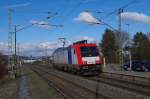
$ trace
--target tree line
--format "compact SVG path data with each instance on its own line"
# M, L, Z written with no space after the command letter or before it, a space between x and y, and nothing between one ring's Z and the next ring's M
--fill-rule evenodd
M7 75L7 67L8 61L6 60L8 60L7 57L8 56L2 55L0 52L0 78L2 78L6 73Z
M116 31L113 31L109 29L106 29L102 37L101 43L100 44L100 48L103 54L103 57L105 57L107 63L119 63L120 53L121 51L123 58L123 62L125 62L129 61L129 58L127 52L131 51L132 60L146 61L150 61L150 39L148 34L142 32L138 32L133 36L134 37L130 39L129 34L125 32L120 32L120 33Z

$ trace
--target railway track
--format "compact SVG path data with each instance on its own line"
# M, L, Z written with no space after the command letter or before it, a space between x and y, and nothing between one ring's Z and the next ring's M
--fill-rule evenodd
M100 75L96 77L88 78L88 79L96 81L100 83L104 83L110 85L110 86L114 86L122 89L127 90L131 92L134 92L138 94L142 94L146 96L150 96L150 89L149 78L143 77L142 76L142 81L141 79L140 81L141 77L130 75L127 76L129 77L124 77L128 75L118 74L114 73L110 75L110 73L106 73L105 71L105 73ZM134 77L134 79L130 79L133 77ZM117 78L116 76L117 74ZM136 79L138 80L135 80Z
M90 90L89 89L84 87L77 83L75 82L80 82L78 81L76 81L74 82L72 79L68 79L64 78L67 76L62 73L55 70L49 70L39 67L36 66L36 69L35 67L31 69L34 71L44 78L45 79L50 83L50 85L54 86L57 91L62 95L63 95L65 99L107 99L107 97L105 96L101 96L103 95L98 94L94 91Z
M121 73L107 72L103 72L102 76L108 76L106 77L116 78L122 80L124 80L130 82L142 84L146 85L150 85L150 77L146 77L137 75L125 74Z
M136 83L135 79L138 80L136 79L138 78L134 78L134 81L129 80L130 77L123 77L116 74L104 73L101 75L97 77L88 78L75 76L70 74L51 69L48 67L39 67L37 66L32 69L35 71L40 75L46 79L51 82L51 84L57 88L64 96L67 99L106 99L110 98L119 99L146 99L144 98L150 96L150 88L148 83L145 84L144 81L145 81L144 79L142 83ZM126 78L128 79L123 79ZM120 94L117 94L118 93ZM127 97L124 97L125 96Z

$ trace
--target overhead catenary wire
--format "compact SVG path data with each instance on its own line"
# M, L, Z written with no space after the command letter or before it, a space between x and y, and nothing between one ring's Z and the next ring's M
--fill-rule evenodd
M70 16L78 9L79 9L81 5L83 2L84 1L80 1L80 2L76 4L76 5L71 8L72 9L68 11L65 16L67 16L63 18L61 23L64 23L68 18Z
M58 15L57 16L61 14L62 13L63 15L63 16L60 22L62 24L65 26L66 25L64 25L67 20L68 20L68 16L69 18L72 14L73 16L73 12L74 14L76 10L80 8L80 7L84 1L80 0L80 2L73 6L68 10L66 10L66 8L64 13L63 11L65 10L62 10L62 12L58 13ZM70 3L69 1L68 3ZM66 5L66 7L67 7L67 6Z
M34 23L32 23L23 27L22 28L17 30L16 32L20 31L33 26L36 25L48 25L58 27L63 27L63 25L58 25L50 24L46 23L48 24L39 24L36 22ZM39 22L42 21L46 21L51 18L56 14L58 13L54 13L54 15L49 11L47 12L48 16L40 20Z
M112 15L117 13L119 9L124 9L130 6L130 5L135 3L137 1L135 0L132 1L118 8L107 14L102 18L106 18L105 19L111 16Z

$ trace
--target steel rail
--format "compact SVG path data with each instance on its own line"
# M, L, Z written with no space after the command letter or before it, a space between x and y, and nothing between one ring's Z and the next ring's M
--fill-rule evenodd
M39 73L40 72L36 70L32 68L31 69L40 76L43 77L41 78L47 81L49 86L54 88L58 93L64 97L64 99L70 99L65 93L60 90L49 80L45 77L44 76L43 74Z
M55 72L48 72L42 68L37 67L39 68L37 69L41 71L38 72L43 71L43 74L40 75L42 75L47 74L62 80L65 82L67 82L67 83L72 85L76 87L78 89L83 91L81 92L88 94L86 93L90 93L87 95L91 94L91 98L92 96L94 99L94 96L95 98L97 93L98 95L96 96L98 96L100 96L97 98L95 99L98 99L100 97L101 97L101 99L107 99L108 97L102 95L96 92L96 88L94 91L83 86L77 83L72 81L73 80L65 79L67 77L62 77L66 75L61 75L57 74L58 72L53 71ZM85 96L79 93L82 93L80 92L75 94L79 96L80 96L81 99L87 99L87 96ZM77 99L79 98L74 98Z
M71 83L75 83L75 86L77 85L77 87L82 87L84 90L84 88L89 90L92 92L92 91L96 93L95 94L107 96L107 98L111 96L112 95L112 97L114 97L118 98L114 95L110 94L111 93L107 94L109 93L106 94L105 92L100 92L106 88L103 87L102 89L102 85L107 86L109 86L115 88L120 92L125 95L126 94L128 93L130 97L134 97L134 98L137 97L136 95L138 95L139 98L140 97L145 97L149 96L150 92L147 91L149 87L145 90L141 90L140 88L136 89L137 86L141 86L141 88L143 87L143 85L139 84L135 84L135 86L132 85L134 84L131 82L125 81L122 79L116 79L116 76L114 79L114 76L110 75L112 76L105 76L104 73L101 75L103 77L99 78L100 76L95 79L95 81L93 80L92 82L91 78L89 81L87 78L85 80L84 77L79 77L72 75L72 76L69 74L55 70L53 70L46 66L41 67L37 66L35 66L39 71L39 72L43 71L43 74L41 75L51 75L52 77L55 76L60 76L56 78L59 78L65 80L66 80L67 83L69 79L69 83L67 84ZM108 89L106 90L108 91L112 90L110 89L112 88ZM132 86L134 87L131 87L131 88L127 86ZM121 97L124 99L126 99L120 96L118 97ZM127 92L131 92L130 94ZM98 89L96 92L97 87ZM52 73L52 74L50 73L51 71ZM73 88L77 89L75 87ZM99 85L101 86L96 86ZM133 98L129 98L132 99L133 99ZM105 97L104 99L106 99ZM98 78L100 79L97 79ZM145 87L145 84L144 86ZM126 92L123 92L124 91Z
M104 72L101 74L105 75L115 78L119 78L120 79L129 81L134 82L141 84L149 85L150 87L150 78L148 77L139 76L130 74L117 73L111 72Z

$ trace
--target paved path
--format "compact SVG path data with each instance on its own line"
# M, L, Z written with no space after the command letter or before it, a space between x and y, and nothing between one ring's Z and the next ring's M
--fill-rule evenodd
M28 83L27 74L26 76L25 71L26 67L22 67L21 70L21 75L19 89L19 95L20 99L33 99L31 98L30 89L28 85Z

